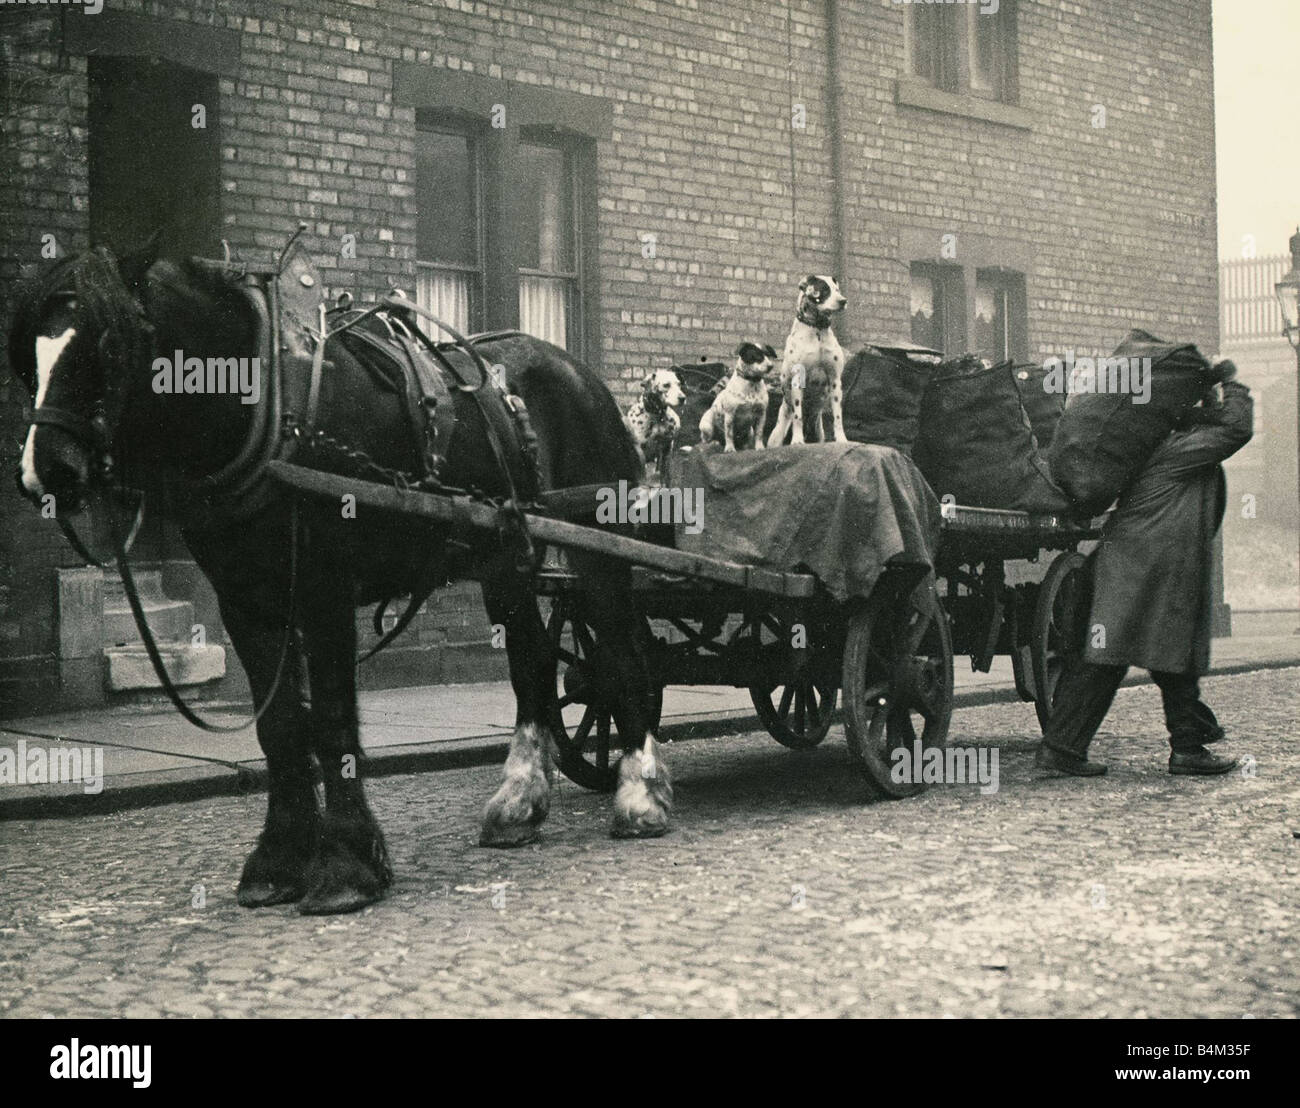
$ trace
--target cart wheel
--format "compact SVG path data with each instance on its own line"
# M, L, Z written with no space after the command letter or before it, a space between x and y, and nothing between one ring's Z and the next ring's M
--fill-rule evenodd
M1055 697L1056 688L1068 653L1079 648L1082 638L1078 607L1082 590L1086 583L1084 577L1086 558L1076 551L1067 551L1060 554L1052 563L1039 589L1034 615L1032 638L1032 670L1036 696L1035 705L1041 728L1046 729Z
M923 790L923 783L894 780L892 751L912 748L918 737L924 750L945 748L953 704L953 661L950 628L932 579L928 579L899 604L884 607L869 602L850 618L845 646L842 681L846 731L849 748L874 790L888 798L910 797Z
M579 605L573 598L561 596L555 599L547 627L550 640L559 658L558 679L558 703L551 721L551 730L559 755L557 765L563 774L582 787L601 792L612 792L617 782L617 764L622 748L608 699L598 694L596 679L591 663L597 649L594 632L581 615ZM655 685L649 726L657 731L662 709L662 688ZM563 710L573 705L582 705L582 716L571 732L565 723ZM647 642L650 637L648 622L641 625Z
M829 732L838 696L834 672L823 664L824 643L814 640L804 649L792 649L791 679L785 684L757 684L750 686L749 692L759 718L771 736L787 748L799 750L811 749L819 744ZM757 645L770 647L779 643L791 643L791 626L768 612L758 623L743 626L733 642L742 635L756 640Z

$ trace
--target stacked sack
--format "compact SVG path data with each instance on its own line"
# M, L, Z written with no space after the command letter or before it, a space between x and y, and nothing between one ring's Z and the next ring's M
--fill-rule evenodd
M1016 366L1009 362L988 368L973 354L942 364L924 395L914 459L939 498L952 497L957 503L970 506L1021 510L1036 513L1059 513L1071 511L1070 500L1051 478L1047 461L1040 452L1027 407L1032 403L1046 434L1054 431L1053 404L1036 402L1035 389L1042 391L1043 376L1039 367Z
M936 368L939 356L924 352L909 353L900 348L883 349L869 346L855 353L845 364L842 375L842 411L846 436L852 441L890 446L910 456L918 435L923 395Z
M1133 329L1111 358L1149 359L1149 399L1141 403L1131 391L1079 391L1071 393L1047 455L1052 477L1074 500L1081 512L1094 515L1106 510L1140 473L1153 452L1214 383L1210 364L1193 344L1169 344L1142 330Z

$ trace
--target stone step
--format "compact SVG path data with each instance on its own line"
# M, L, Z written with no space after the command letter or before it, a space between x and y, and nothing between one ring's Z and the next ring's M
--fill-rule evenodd
M153 568L133 567L132 573L135 581L138 594L142 600L154 600L159 601L168 599L163 590L161 569ZM104 570L104 594L106 604L126 606L125 587L121 577L116 571Z
M160 642L189 644L194 620L193 605L185 601L142 598L142 607L154 638ZM131 611L125 600L111 602L106 595L103 617L103 645L107 648L140 643L140 638Z
M188 642L159 643L159 651L170 680L179 687L197 685L225 677L226 668L224 648L218 645L192 646ZM142 643L120 647L112 647L105 650L108 686L111 691L156 688L162 687Z

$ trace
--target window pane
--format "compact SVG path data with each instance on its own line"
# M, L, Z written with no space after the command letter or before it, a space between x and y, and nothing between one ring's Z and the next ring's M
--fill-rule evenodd
M911 279L911 340L915 343L940 351L944 351L944 318L942 296L942 285L934 275L914 270Z
M575 267L575 230L571 188L566 153L560 148L521 143L519 147L520 253L520 267L551 272L572 272Z
M476 184L471 141L468 136L421 130L417 136L416 175L417 197L417 257L421 260L478 267L477 238Z
M439 319L465 334L473 329L471 322L471 283L469 275L457 272L419 267L417 271L416 304L431 312ZM418 324L433 341L448 341L451 336L422 318Z
M986 14L976 7L968 8L970 55L970 81L973 89L1001 97L1003 92L1003 60L1005 48L1004 30L1006 23L1001 14L1001 9L996 13Z
M993 364L998 364L1008 359L1009 338L1007 330L1007 290L1004 283L995 278L980 276L977 280L975 294L975 353Z
M909 8L912 73L932 82L937 82L938 73L937 64L937 21L932 18L929 10L916 6Z
M952 88L956 82L957 33L956 10L945 6L913 5L908 8L912 73L941 88Z
M562 279L531 276L521 276L519 298L520 329L526 333L545 340L567 349L569 307L570 303L570 282Z

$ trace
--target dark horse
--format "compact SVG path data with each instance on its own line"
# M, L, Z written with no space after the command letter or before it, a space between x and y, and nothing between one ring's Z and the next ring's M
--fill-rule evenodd
M507 847L533 841L548 811L553 772L549 722L556 710L556 660L539 613L531 577L499 534L434 528L362 508L352 513L262 482L242 510L211 508L196 489L238 456L256 409L236 395L157 392L151 379L153 360L180 351L198 359L256 357L256 311L234 275L208 262L155 260L150 250L118 258L102 247L56 263L33 279L16 301L8 348L10 364L35 398L19 481L33 501L53 495L59 514L78 509L110 463L119 485L166 489L181 535L217 593L224 622L262 712L256 728L269 772L267 823L243 868L237 899L248 908L293 901L308 915L353 910L379 899L393 879L382 835L370 811L359 778L355 606L409 592L428 580L478 579L492 623L503 625L518 714L502 785L485 807L481 843ZM504 366L506 383L526 404L537 439L541 486L549 489L640 478L640 462L615 402L601 380L554 345L514 333L481 341L484 360ZM631 596L627 569L600 557L572 557L585 582L585 614L600 642L598 678L623 694L615 719L627 740L615 796L613 834L622 837L654 836L666 831L672 793L648 720L645 656L626 616ZM390 470L416 472L418 452L397 390L380 388L372 371L337 338L327 342L317 428ZM488 441L485 408L460 389L455 394L456 421L441 478L446 485L505 497L509 487ZM351 476L342 461L309 453L294 460ZM316 800L313 760L324 779L324 808Z

